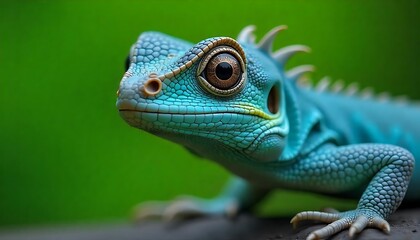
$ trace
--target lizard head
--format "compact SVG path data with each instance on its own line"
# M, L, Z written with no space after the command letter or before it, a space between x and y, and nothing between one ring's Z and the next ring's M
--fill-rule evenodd
M141 34L138 40L131 48L126 72L119 85L117 105L122 118L132 126L179 143L198 154L210 158L235 155L243 156L252 161L274 161L279 158L283 150L289 130L288 120L286 116L285 96L283 83L285 78L281 62L274 59L270 48L275 34L285 27L277 27L267 34L259 44L253 44L253 27L249 26L242 31L237 40L227 37L218 37L210 38L194 44L161 33L149 32ZM284 51L276 59L286 58L291 55L291 51Z

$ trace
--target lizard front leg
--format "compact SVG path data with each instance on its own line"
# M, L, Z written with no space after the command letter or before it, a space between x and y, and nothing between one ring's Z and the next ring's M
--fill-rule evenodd
M205 215L226 215L230 217L234 216L239 212L251 208L261 200L270 191L267 189L262 189L253 185L242 179L234 176L228 183L220 195L212 199L202 199L197 197L187 196L182 196L170 202L157 202L155 201L143 203L136 207L135 212L135 219L140 220L150 218L163 218L166 220L180 219Z
M310 154L296 165L295 169L305 173L297 180L314 189L322 191L336 193L354 191L360 187L367 186L360 199L357 209L340 213L328 213L311 211L298 213L291 221L294 225L303 220L319 220L330 224L325 227L311 233L307 239L322 239L327 238L345 229L350 228L349 235L352 236L367 227L381 228L385 233L391 230L386 220L398 207L404 198L414 167L414 158L408 151L397 146L378 144L360 144L340 147L327 147Z

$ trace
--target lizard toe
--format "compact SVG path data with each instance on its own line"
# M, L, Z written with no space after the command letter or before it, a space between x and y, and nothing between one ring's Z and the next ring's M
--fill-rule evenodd
M350 224L348 219L344 218L335 221L320 229L314 231L308 235L307 240L318 239L324 239L329 237L349 227Z
M356 220L352 223L350 228L349 231L349 236L352 237L356 234L360 233L363 229L365 229L369 222L369 220L366 216L362 215L359 215Z
M374 211L367 209L358 209L340 213L329 213L312 211L308 211L299 213L294 217L292 218L291 222L295 228L299 222L305 220L314 220L329 223L328 225L312 232L308 235L307 240L319 239L323 239L328 238L337 233L349 228L349 236L352 237L361 232L367 227L372 227L380 229L386 233L390 233L390 227L387 221Z
M154 219L161 219L168 221L181 220L209 215L225 215L230 218L234 218L240 210L240 204L236 201L232 199L220 198L222 199L205 199L189 196L182 196L172 201L167 202L153 201L139 204L134 209L134 221L140 221Z
M314 220L323 222L327 223L331 223L331 222L339 219L340 215L337 213L328 213L316 211L305 211L297 214L291 219L290 223L292 223L295 229L300 221L309 220Z
M200 203L195 201L184 199L186 200L178 200L169 205L164 211L163 214L163 219L166 221L171 221L185 219L199 217L205 215L204 210Z
M238 214L240 210L240 207L238 202L237 201L233 201L228 204L226 204L225 209L224 211L226 216L231 219L235 218Z
M156 201L148 201L150 202L141 203L135 206L133 209L132 217L134 221L139 222L147 220L156 219L157 219L161 218L166 207L166 205L164 202Z
M333 208L327 207L325 208L324 209L323 207L322 212L331 213L341 213L339 211Z

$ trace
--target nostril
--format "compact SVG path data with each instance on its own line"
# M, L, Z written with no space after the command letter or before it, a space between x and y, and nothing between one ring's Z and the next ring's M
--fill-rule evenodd
M158 94L161 91L162 87L162 82L157 78L151 78L146 81L143 86L143 91L146 95L147 96L154 96Z

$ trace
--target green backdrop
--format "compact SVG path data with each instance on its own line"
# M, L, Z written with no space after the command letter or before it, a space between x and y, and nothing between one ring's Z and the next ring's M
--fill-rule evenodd
M318 67L312 77L316 80L326 75L349 82L358 81L362 87L372 86L379 91L387 90L396 95L405 94L413 98L419 98L420 28L420 2L411 0L325 1L314 0L260 1L138 1L126 0L104 1L2 1L0 5L0 222L1 226L97 221L129 217L130 208L138 202L154 199L163 200L172 198L179 194L191 194L206 197L216 194L229 174L213 163L196 158L179 146L129 127L119 116L115 108L116 90L123 73L123 65L130 46L142 31L157 30L195 42L211 36L234 36L247 24L257 24L259 38L272 27L286 23L290 28L276 40L276 47L297 43L309 45L313 50L311 54L294 58L287 67L310 63ZM343 208L354 205L355 201L339 201L321 196L284 191L280 191L261 208L262 213L289 215L301 210L329 206Z

